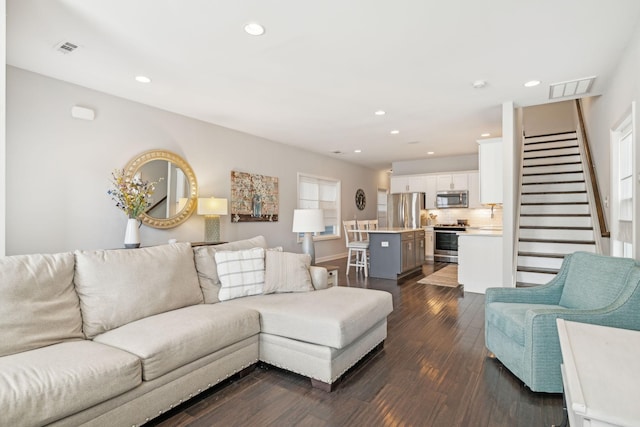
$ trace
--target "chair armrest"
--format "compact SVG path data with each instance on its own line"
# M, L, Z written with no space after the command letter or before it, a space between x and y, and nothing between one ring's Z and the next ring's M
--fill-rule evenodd
M486 289L485 298L485 304L493 302L521 303L542 304L558 304L562 293L565 276L559 273L548 283L544 285L526 288L490 288Z
M328 288L328 271L326 268L317 266L311 266L309 271L310 273L312 283L315 290L325 289Z

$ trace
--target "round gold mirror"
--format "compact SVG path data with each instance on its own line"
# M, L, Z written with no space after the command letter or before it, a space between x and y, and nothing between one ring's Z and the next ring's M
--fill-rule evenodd
M164 229L176 227L188 219L195 210L197 201L197 184L195 175L189 164L183 158L176 154L165 150L152 150L143 153L131 160L125 167L124 171L127 178L138 177L145 181L155 182L155 189L151 202L151 206L140 216L140 220L145 224L151 227Z

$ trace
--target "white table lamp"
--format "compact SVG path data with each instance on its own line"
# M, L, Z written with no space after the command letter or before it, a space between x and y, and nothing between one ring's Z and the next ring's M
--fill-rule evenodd
M311 255L311 265L315 264L315 252L312 233L317 232L321 232L325 230L324 218L322 209L295 209L294 212L292 231L298 233L304 233L302 248L303 253Z
M205 216L205 234L204 241L208 243L216 242L220 242L220 215L228 215L228 203L227 199L210 197L211 198L198 198L197 214Z

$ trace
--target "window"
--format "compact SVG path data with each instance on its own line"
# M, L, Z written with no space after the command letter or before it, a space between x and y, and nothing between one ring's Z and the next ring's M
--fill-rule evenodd
M298 173L298 208L318 208L323 209L325 226L325 231L320 233L315 234L315 240L327 239L340 237L340 232L339 219L341 218L340 211L340 204L341 184L339 180L300 173Z
M612 199L612 226L611 255L632 258L634 257L634 237L633 233L634 215L634 184L633 179L634 173L633 160L634 156L632 116L630 113L612 133L611 144L611 152L612 166L611 179L612 187L611 191Z

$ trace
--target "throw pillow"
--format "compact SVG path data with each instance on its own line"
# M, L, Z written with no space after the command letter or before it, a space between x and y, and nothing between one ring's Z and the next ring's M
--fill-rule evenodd
M218 297L220 301L228 300L240 297L261 294L263 290L265 270L264 255L265 251L264 248L252 248L252 249L236 251L216 251L214 256L216 261L217 271L221 284L221 288Z
M311 259L308 254L300 254L284 252L268 251L266 254L266 261L264 293L305 292L314 290L309 272Z

